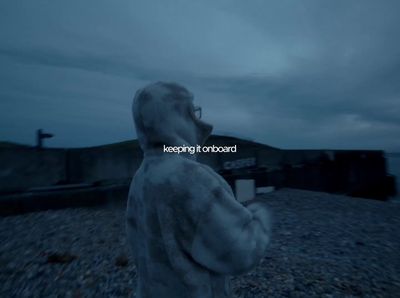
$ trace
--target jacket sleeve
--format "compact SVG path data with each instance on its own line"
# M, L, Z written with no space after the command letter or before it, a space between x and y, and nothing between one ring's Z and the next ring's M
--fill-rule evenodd
M136 245L137 237L137 225L136 218L137 214L135 208L135 203L131 188L128 196L128 204L126 212L125 231L126 231L127 241L130 247L131 247L132 255L134 259L135 264L137 260L137 249Z
M241 205L234 197L231 191L229 191L222 185L212 188L206 195L210 196L209 202L199 218L191 248L191 254L194 259L203 266L219 274L239 274L248 271L258 264L258 263L264 255L270 239L270 215L267 208L264 203L260 202L251 203L247 208Z

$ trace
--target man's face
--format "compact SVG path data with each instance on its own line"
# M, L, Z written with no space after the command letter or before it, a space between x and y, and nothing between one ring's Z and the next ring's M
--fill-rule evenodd
M180 97L178 101L179 105L178 112L180 114L178 127L178 131L179 135L191 145L203 145L206 140L210 134L212 130L212 126L204 121L200 120L201 116L201 109L193 104L193 96L188 92L184 93L180 93Z
M197 137L196 143L200 145L204 145L205 142L208 137L211 133L213 126L201 120L202 112L201 107L193 105L193 100L191 100L190 105L190 115L195 127L195 133Z

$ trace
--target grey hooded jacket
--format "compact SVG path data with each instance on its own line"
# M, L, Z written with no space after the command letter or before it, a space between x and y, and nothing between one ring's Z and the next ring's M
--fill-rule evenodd
M229 275L235 275L248 271L256 265L264 255L270 236L269 214L264 204L256 202L245 207L236 201L231 189L224 179L208 166L198 163L192 154L163 153L163 146L202 145L211 132L212 126L195 118L192 94L180 85L167 83L155 83L137 92L134 99L133 110L135 125L140 144L144 152L144 159L132 181L129 194L127 210L127 236L134 255L138 276L136 297L143 298L180 298L231 297L229 282Z

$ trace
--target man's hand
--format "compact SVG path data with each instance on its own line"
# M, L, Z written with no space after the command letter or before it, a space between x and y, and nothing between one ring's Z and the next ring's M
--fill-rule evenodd
M247 207L247 206L257 202L261 203L265 203L265 200L261 199L253 198L255 199L248 200L244 202L241 202L243 206Z

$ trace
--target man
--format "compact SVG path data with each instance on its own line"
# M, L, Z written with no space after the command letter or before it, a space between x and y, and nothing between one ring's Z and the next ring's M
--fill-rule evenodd
M137 297L142 298L180 298L231 297L229 282L229 275L240 274L253 268L264 255L270 236L269 214L263 203L254 201L245 207L236 201L231 189L224 179L208 166L198 163L195 154L187 153L167 153L163 151L164 146L190 146L203 145L211 132L212 126L200 120L193 104L193 96L188 90L178 84L158 82L137 91L133 104L133 116L140 145L144 153L143 162L133 178L130 189L127 210L127 232L129 243L134 254L138 277L137 286Z

